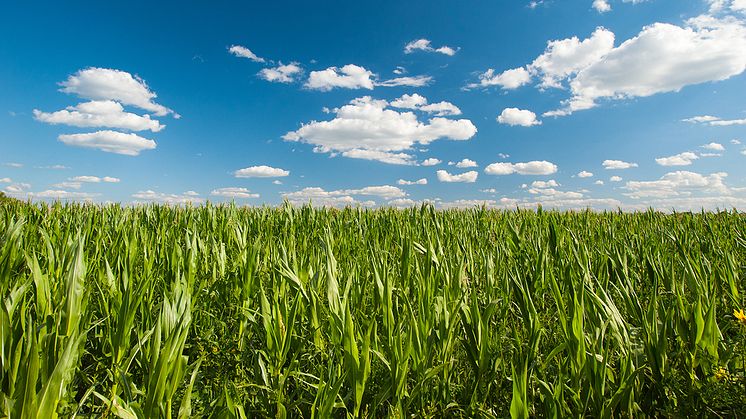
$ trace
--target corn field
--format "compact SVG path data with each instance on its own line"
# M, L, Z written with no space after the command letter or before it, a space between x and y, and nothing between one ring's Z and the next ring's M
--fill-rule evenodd
M531 211L437 210L428 205L409 209L316 209L309 207L243 208L231 205L193 207L7 203L0 205L0 412L9 418L100 417L139 418L359 417L610 418L633 417L746 417L746 302L746 218L741 213L615 213Z

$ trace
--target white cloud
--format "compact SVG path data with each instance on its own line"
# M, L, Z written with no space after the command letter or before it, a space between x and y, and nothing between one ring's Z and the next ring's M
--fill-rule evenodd
M658 180L652 181L627 181L623 189L629 190L628 196L637 199L645 197L651 197L655 198L677 196L687 196L695 192L726 194L730 192L723 182L727 174L722 172L710 174L706 176L698 173L686 171L677 171L668 173L663 176Z
M375 201L365 201L361 202L354 199L352 196L340 194L335 191L328 192L321 188L317 187L308 187L299 191L283 194L283 198L293 205L304 205L310 203L316 206L334 207L357 206L364 206L369 207L375 205Z
M57 200L90 200L99 195L97 194L82 192L74 192L63 190L47 190L39 192L31 192L27 194L31 199L35 198Z
M419 110L428 113L436 114L434 116L456 116L462 113L458 107L451 103L446 101L442 101L437 103L429 104L426 98L416 93L410 95L406 94L390 102L390 106L397 108Z
M106 177L88 176L78 176L68 179L73 182L96 183L104 182L107 183L119 183L120 179L114 177L104 176Z
M414 206L418 203L417 202L411 199L405 198L401 199L396 199L385 202L387 206L397 207L401 208L405 208Z
M746 125L746 118L740 119L734 119L726 120L719 117L708 115L702 115L688 118L681 120L684 122L696 123L705 124L712 126L725 126L742 125Z
M5 178L0 178L0 183L12 183L12 179L7 177L3 177Z
M370 90L374 88L373 73L363 67L352 64L348 64L340 68L336 67L330 67L324 70L311 72L305 87L312 89L324 91L328 91L337 88L359 89L362 88Z
M516 108L505 108L497 118L498 123L514 126L522 126L527 127L541 124L541 121L536 119L536 114L529 110L523 110Z
M467 158L462 159L462 160L455 164L456 167L461 168L471 168L476 167L478 166L476 162Z
M746 13L746 0L706 0L710 5L710 12L717 13L724 12L728 10L735 12Z
M95 101L104 101L108 100L115 101L140 108L159 116L163 116L173 112L173 111L155 102L157 96L147 85L144 80L127 72L113 69L91 67L79 71L60 84L63 92L73 94L83 98Z
M702 146L700 147L708 150L719 151L724 151L725 149L723 145L719 143L715 142L711 142Z
M416 93L411 95L405 94L398 98L390 102L390 106L398 108L407 109L416 109L422 106L427 105L428 102L426 98Z
M514 163L500 162L491 164L485 168L485 173L492 175L508 175L512 174L531 175L549 175L557 172L558 168L555 164L547 161L529 161L531 162Z
M451 103L444 101L439 102L419 107L420 110L428 113L432 113L437 116L456 116L462 113L460 109Z
M620 170L638 167L638 163L632 163L619 160L604 160L602 164L605 169L610 170Z
M400 86L417 87L421 87L429 85L433 80L432 76L422 75L412 76L399 77L378 82L374 82L375 86L393 87Z
M594 176L592 172L584 171L582 171L577 174L578 177L583 178L593 177Z
M132 195L132 197L139 201L154 202L173 204L203 203L204 199L199 197L199 194L193 191L188 191L182 194L169 194L158 192L151 190L147 190L145 191L140 191Z
M327 191L318 187L308 187L299 191L283 194L284 198L294 205L303 205L311 201L314 205L339 207L341 206L354 205L371 206L375 205L375 201L364 201L360 202L354 199L353 196L374 196L389 200L396 198L404 198L406 193L397 187L386 185L381 186L371 186L359 189L354 189Z
M744 150L741 150L741 154L744 155L746 155L746 149L742 149Z
M155 149L157 144L154 141L144 138L133 133L125 133L108 130L96 131L98 132L75 134L65 134L58 136L59 141L70 146L98 149L102 151L131 156L135 156L139 155L141 151Z
M691 165L693 161L699 158L695 153L689 152L684 152L671 156L667 157L655 158L656 163L662 166L684 166Z
M70 167L62 165L56 164L58 165L40 166L39 166L34 167L40 169L55 170L66 170L70 169Z
M79 189L83 186L81 182L69 181L62 181L64 182L57 183L52 185L52 187L62 189Z
M157 120L151 119L150 115L141 116L133 113L125 112L121 104L108 100L92 101L68 107L66 109L50 113L44 112L37 109L33 110L34 118L41 122L52 124L62 124L80 127L100 127L117 128L134 131L149 130L156 133L166 127Z
M228 198L238 198L245 199L254 198L258 198L261 196L255 193L251 193L248 189L240 187L225 187L212 190L210 195Z
M549 188L556 187L560 186L556 180L552 179L548 181L533 181L531 185L532 188Z
M510 69L498 74L491 68L478 75L479 82L466 84L465 89L469 89L481 87L499 86L504 89L509 90L515 89L531 82L531 75L529 71L523 67Z
M439 181L449 183L455 182L472 183L476 181L478 176L478 172L474 171L470 171L460 174L451 174L444 170L437 170L436 174Z
M535 59L529 67L530 72L539 76L542 81L540 87L551 87L558 88L562 87L562 81L601 59L613 49L615 36L612 32L599 26L590 37L582 41L576 37L560 40L549 41L544 53Z
M450 56L456 55L457 50L448 46L442 46L438 48L432 47L430 40L424 39L420 39L409 42L405 47L404 51L407 55L416 51L435 52Z
M439 164L443 162L442 161L436 158L428 158L421 163L422 166L434 166Z
M397 66L392 72L397 75L399 75L406 74L407 72L406 68L399 66Z
M359 189L350 189L342 191L345 194L358 195L371 196L375 196L380 197L386 199L401 198L406 196L406 193L401 189L397 187L388 185L384 185L382 186L370 186Z
M259 71L258 76L263 79L270 82L289 83L294 82L298 76L302 75L302 68L296 63L291 63L285 65L281 64L276 67L270 68L265 68Z
M17 197L21 197L25 196L25 192L32 186L27 183L11 183L3 189L3 192L11 196Z
M255 54L249 49L243 46L238 45L234 45L228 48L230 53L238 57L250 59L252 61L262 63L266 62L264 58L259 57Z
M416 163L413 155L406 153L391 152L365 149L354 149L345 151L340 154L344 157L367 160L377 161L390 164L403 165L415 165ZM322 152L321 148L313 151Z
M604 181L600 180L596 180L594 183L594 184L599 185L604 185Z
M610 11L611 11L611 6L608 1L609 0L594 0L592 4L592 7L600 13L604 13Z
M3 165L8 167L15 168L22 168L23 166L23 164L15 162L5 162L7 163L3 163Z
M621 182L623 180L622 177L614 175L615 176L611 176L609 180L612 182Z
M644 27L638 35L626 41L580 71L570 82L572 97L564 103L564 108L546 113L545 116L560 116L597 106L600 99L621 99L650 96L658 93L675 92L689 85L724 80L742 73L746 68L746 29L742 21L729 17L720 19L704 15L688 20L682 27L665 23L657 23Z
M302 142L316 146L314 151L325 153L341 153L346 156L354 155L360 158L375 158L376 152L385 152L381 161L390 162L392 153L410 150L416 144L427 144L438 139L467 140L476 134L476 127L467 119L454 120L440 117L431 118L426 122L420 122L414 112L400 112L387 108L388 102L384 100L376 100L368 96L353 100L348 104L330 111L336 115L334 119L327 121L311 121L295 131L289 132L283 136L283 140ZM408 161L409 155L402 153L396 158Z
M410 181L402 179L400 179L396 182L400 185L426 185L428 182L426 178L421 178L421 179L414 181Z
M536 195L540 195L544 197L550 197L553 199L578 199L583 197L583 194L578 192L562 191L552 188L532 188L527 191L531 194Z
M741 143L741 141L737 139L733 139L729 141L731 142L730 143L734 145L740 145Z
M274 168L269 166L263 165L253 166L236 170L233 175L237 178L263 178L280 177L284 177L289 176L290 172L286 170L278 168Z

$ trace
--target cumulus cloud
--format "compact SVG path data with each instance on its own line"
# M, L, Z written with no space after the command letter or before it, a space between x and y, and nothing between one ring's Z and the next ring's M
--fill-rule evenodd
M151 119L150 115L141 116L133 113L125 112L122 105L109 99L100 101L91 101L68 107L66 109L50 113L44 112L37 109L33 110L34 118L41 122L52 124L61 124L79 127L101 127L116 128L134 131L149 130L156 133L166 127L157 120Z
M529 175L549 175L557 172L558 168L555 164L547 161L528 161L530 162L512 163L504 162L492 163L485 168L485 173L492 175L508 175L512 174Z
M692 152L684 152L672 156L657 158L655 159L656 163L662 166L684 166L691 165L693 161L699 158L699 156Z
M612 182L621 182L623 180L622 177L618 176L614 175L616 176L611 176L609 180Z
M478 82L467 84L464 89L483 88L494 86L499 86L503 89L510 90L518 88L531 82L531 74L525 67L519 67L498 73L493 69L491 68L478 75Z
M131 156L135 156L139 155L141 151L155 149L157 144L154 141L144 138L133 133L125 133L108 130L103 130L90 133L72 134L66 134L58 136L59 141L70 146L86 148L92 148L107 152Z
M558 182L556 180L552 179L551 180L545 181L533 181L531 184L531 188L549 188L556 187L560 186Z
M215 196L235 199L236 198L246 199L253 198L259 198L260 194L252 193L247 189L242 187L225 187L212 190L210 194L211 196Z
M422 166L434 166L439 164L443 162L442 161L436 158L428 158L421 163Z
M548 42L545 52L536 58L529 67L530 72L538 76L541 80L540 87L562 88L562 80L576 74L583 69L598 61L613 49L615 36L612 32L604 28L599 27L586 39L581 41L577 36L561 40L553 40Z
M348 64L340 68L336 67L330 67L324 70L316 71L311 71L305 87L316 90L327 91L337 88L359 89L362 88L370 90L374 88L374 74L363 67L352 64Z
M416 93L411 95L405 94L398 98L390 102L390 106L398 108L407 109L417 109L422 106L427 105L428 101L426 98Z
M200 195L193 191L188 191L181 194L170 194L158 192L151 190L144 191L139 191L131 196L138 201L135 202L154 202L170 204L194 204L203 203L204 199L198 196Z
M5 177L4 178L0 178L0 183L11 183L13 182L11 178Z
M746 28L742 21L729 17L720 18L704 15L686 21L683 26L664 23L657 23L644 27L638 35L624 42L595 61L581 69L569 84L572 95L559 110L547 112L545 116L559 116L595 107L601 99L621 99L650 96L659 93L680 91L685 86L728 79L746 70Z
M407 109L419 110L423 112L434 114L436 116L456 116L462 113L460 109L455 105L446 101L442 101L437 103L429 104L426 98L418 94L415 93L411 95L406 94L390 102L390 106L398 108Z
M389 163L402 163L414 164L413 158L404 152L411 149L416 144L427 144L438 139L467 140L476 134L476 127L467 119L454 120L441 117L434 117L425 122L420 121L414 112L400 112L390 109L387 101L373 99L367 96L352 100L348 104L330 111L335 114L335 118L328 121L312 121L301 126L298 130L289 132L283 136L283 140L302 142L316 146L314 151L324 153L342 153L342 156L373 159ZM400 153L393 160L392 153ZM376 158L377 154L384 158Z
M252 61L260 63L264 63L266 59L259 57L255 54L249 49L243 46L238 45L234 45L228 48L230 53L238 57L250 59Z
M405 54L410 54L417 51L433 52L440 53L445 55L452 56L456 54L457 51L458 50L448 46L443 46L436 48L432 47L430 40L426 39L418 39L408 43L404 49Z
M444 170L438 170L436 173L437 177L440 182L453 183L453 182L472 183L476 181L478 177L478 172L474 171L470 171L460 174L451 174Z
M638 164L636 163L627 162L619 160L604 160L602 164L605 169L610 170L620 170L638 167Z
M478 166L476 162L467 158L465 158L460 161L456 163L455 164L456 167L461 168L471 168L476 167Z
M270 82L289 83L294 82L303 72L302 68L296 63L284 64L286 65L281 64L272 68L265 68L259 71L258 76L263 79Z
M611 6L608 1L609 0L594 0L592 4L593 8L600 13L604 13L610 11L611 11Z
M236 170L233 175L237 178L261 178L284 177L288 176L290 172L286 170L263 165L253 166Z
M159 116L165 116L173 111L155 102L157 96L142 79L127 72L114 69L91 67L77 72L61 83L61 91L67 93L76 95L82 98L97 101L115 101L127 105L138 107Z
M358 189L353 189L326 191L322 188L316 187L308 187L298 191L283 194L284 198L294 205L302 205L310 202L314 205L339 207L356 205L367 206L371 206L375 205L375 201L358 201L352 196L371 196L386 199L384 200L400 199L405 197L406 193L398 187L387 185L381 186L371 186Z
M580 172L577 175L578 177L583 178L593 177L594 175L592 172L586 171L585 170Z
M535 113L529 110L523 110L516 108L505 108L497 118L497 121L502 124L506 124L512 126L522 126L527 127L541 124L541 121L537 120Z
M402 179L400 179L396 182L400 185L426 185L428 182L426 178L421 178L421 179L414 181L410 181Z
M678 171L665 174L660 179L652 181L627 181L623 189L630 191L626 195L636 199L647 197L651 197L655 198L677 196L686 196L690 195L694 192L700 192L724 194L730 193L723 181L727 176L727 173L721 172L705 175L688 171Z
M724 151L725 149L723 145L719 143L715 142L711 142L702 146L700 147L708 150L719 151Z

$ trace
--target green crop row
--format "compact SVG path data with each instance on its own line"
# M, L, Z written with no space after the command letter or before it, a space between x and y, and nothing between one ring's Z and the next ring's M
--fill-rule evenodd
M230 205L201 207L54 205L7 202L0 205L0 415L12 418L97 417L143 418L204 417L229 418L270 417L515 417L746 417L746 318L743 314L746 265L746 217L738 212L665 214L651 211L639 213L463 210L438 211L429 205L408 209L316 209L309 207L243 208Z

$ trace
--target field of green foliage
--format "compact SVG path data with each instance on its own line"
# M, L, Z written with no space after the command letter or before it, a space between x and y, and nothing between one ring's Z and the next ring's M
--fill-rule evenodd
M746 216L737 212L691 214L498 211L481 209L437 211L429 205L405 210L274 208L61 205L0 203L0 416L15 418L93 417L150 418L202 417L237 418L264 417L516 417L743 417L746 410L746 320L741 311L746 303Z

